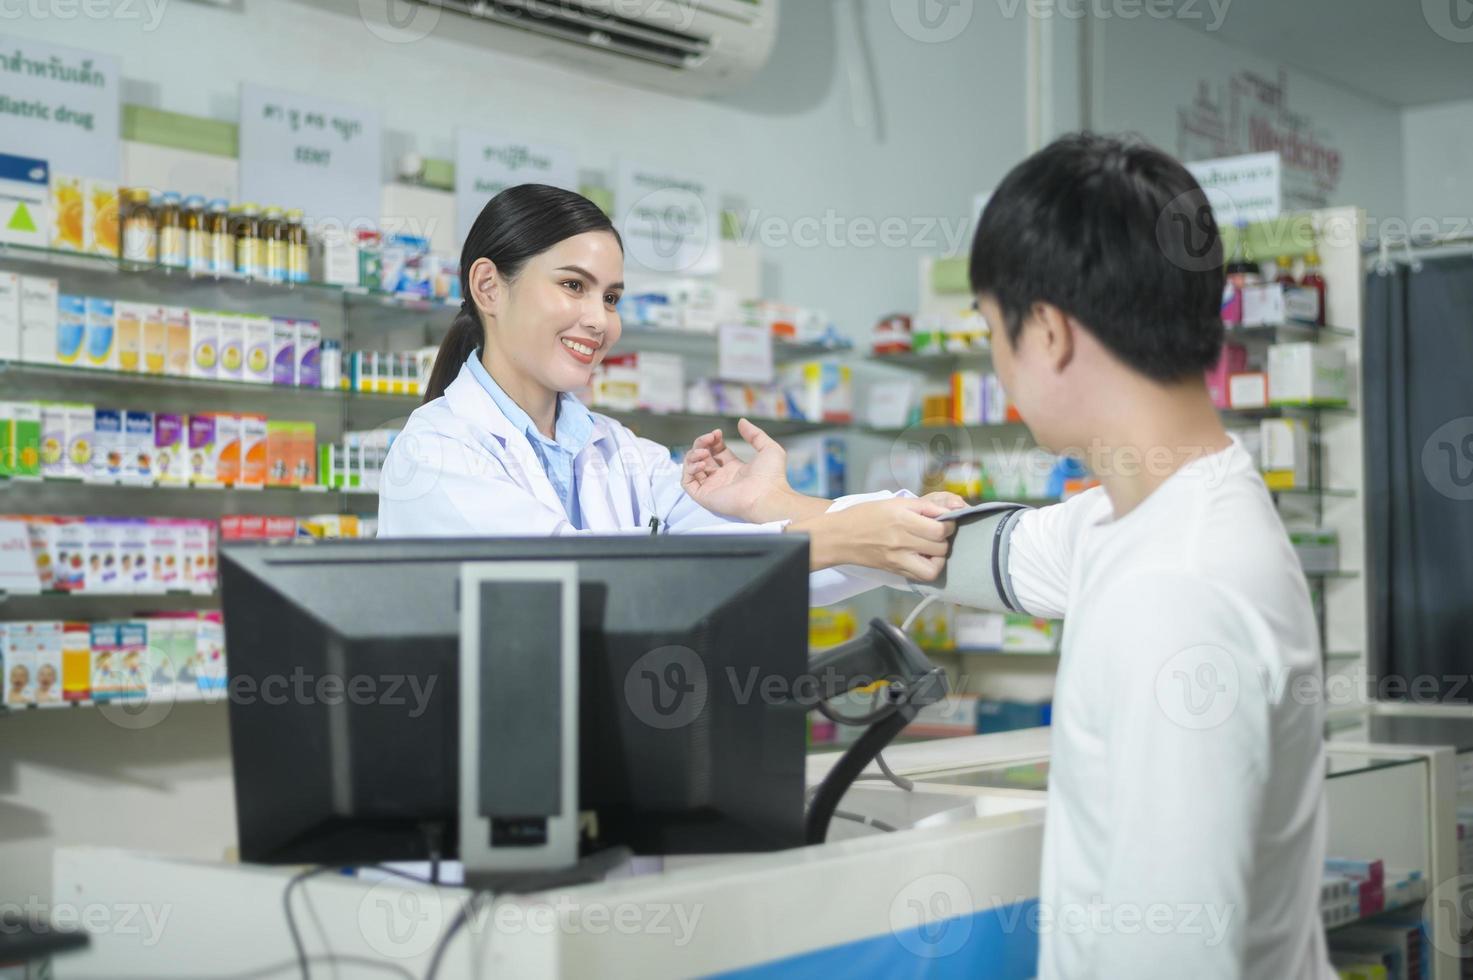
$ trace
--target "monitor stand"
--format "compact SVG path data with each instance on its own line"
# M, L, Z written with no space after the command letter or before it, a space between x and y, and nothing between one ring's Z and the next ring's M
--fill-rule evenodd
M497 888L534 877L591 874L598 861L579 872L578 730L579 592L576 562L469 562L462 565L459 588L461 618L460 669L460 736L459 851L468 886Z

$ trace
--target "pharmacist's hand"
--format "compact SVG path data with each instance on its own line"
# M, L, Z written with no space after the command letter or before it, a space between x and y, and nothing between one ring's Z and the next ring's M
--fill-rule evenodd
M715 513L753 523L763 523L771 518L767 512L775 509L775 500L792 494L787 479L785 450L779 443L745 418L738 422L739 433L757 453L750 462L739 459L726 444L721 429L716 429L697 438L685 458L682 468L682 488L701 506Z
M819 568L842 564L856 564L896 573L912 580L930 582L937 577L944 566L955 524L934 519L954 508L929 499L893 498L856 505L789 526L791 530L808 532L812 538L811 559L813 567Z

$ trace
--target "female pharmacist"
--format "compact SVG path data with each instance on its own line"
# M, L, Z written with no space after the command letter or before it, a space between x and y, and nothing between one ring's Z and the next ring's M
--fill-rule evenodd
M727 450L719 432L703 435L680 468L662 445L637 437L615 420L590 412L569 393L584 386L621 336L617 307L623 288L623 243L610 221L594 204L577 194L545 185L521 185L502 192L486 205L467 236L461 260L462 307L439 351L425 397L389 450L380 490L380 536L550 535L673 532L802 532L811 536L811 599L818 604L835 602L874 586L873 580L842 566L864 566L930 582L941 571L953 525L934 518L963 504L955 496L857 495L834 502L805 497L787 486L783 448L745 419L738 426L757 454L744 464Z

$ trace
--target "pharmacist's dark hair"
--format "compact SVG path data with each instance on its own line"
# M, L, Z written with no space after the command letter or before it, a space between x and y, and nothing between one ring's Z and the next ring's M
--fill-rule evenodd
M1222 240L1210 206L1197 181L1177 160L1140 140L1083 133L1062 137L1016 166L993 193L975 232L970 259L970 278L973 294L993 299L1001 309L1007 336L1016 343L1032 307L1039 302L1053 305L1079 322L1120 360L1141 374L1164 384L1179 381L1210 368L1219 355L1225 331L1220 316L1224 281Z
M586 232L607 231L623 244L610 219L591 201L576 192L542 184L523 184L504 189L489 201L478 216L465 240L460 261L461 294L466 298L440 346L424 396L425 404L440 397L458 374L468 357L484 344L484 328L472 299L469 281L470 268L479 257L491 260L504 280L512 281L519 275L528 260L567 239Z

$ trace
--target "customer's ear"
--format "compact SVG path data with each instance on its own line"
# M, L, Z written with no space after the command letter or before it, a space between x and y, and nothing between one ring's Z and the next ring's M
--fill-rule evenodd
M1074 319L1054 305L1040 302L1033 304L1024 332L1033 334L1032 342L1036 345L1035 354L1041 357L1044 364L1055 373L1061 373L1071 362L1074 356L1076 339L1075 333L1079 325Z

